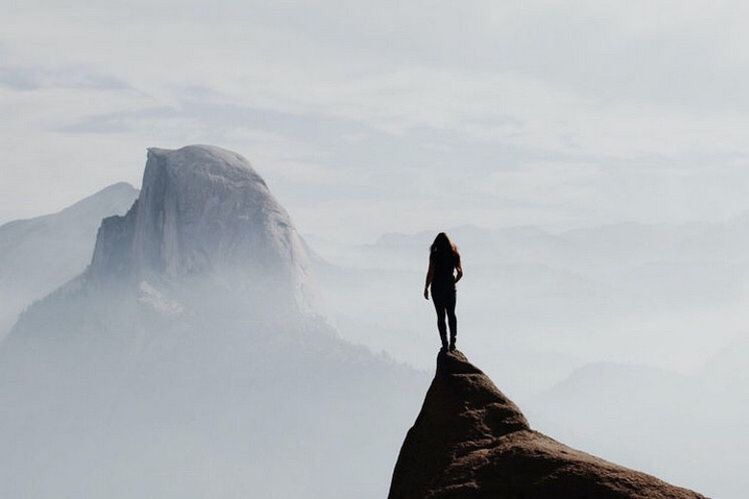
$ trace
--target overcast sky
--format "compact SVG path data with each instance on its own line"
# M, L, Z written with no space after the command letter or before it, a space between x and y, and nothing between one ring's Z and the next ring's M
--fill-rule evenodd
M745 2L688 1L490 2L183 1L130 0L123 2L0 0L0 222L53 211L121 179L139 186L147 146L174 147L194 143L210 143L235 150L250 159L303 231L334 239L368 241L383 232L428 229L468 223L490 227L523 224L568 227L622 221L673 221L726 218L749 207L749 8Z

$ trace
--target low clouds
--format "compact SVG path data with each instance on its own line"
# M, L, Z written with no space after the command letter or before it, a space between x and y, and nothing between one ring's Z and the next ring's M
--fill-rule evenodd
M0 66L0 86L4 86L13 90L30 91L45 88L87 89L100 90L126 90L131 88L125 81L113 76L98 72L89 68L72 66L64 67L48 68L40 66Z
M721 218L749 207L740 192L749 186L749 99L744 89L749 70L741 3L676 4L581 2L575 4L478 2L459 7L430 4L341 5L335 2L274 4L223 2L207 13L198 1L139 6L131 3L102 10L80 3L62 12L43 5L9 8L0 42L5 63L0 69L1 144L6 152L0 220L50 210L95 190L94 181L138 180L146 146L176 147L190 143L213 143L235 149L250 158L305 231L328 232L350 239L372 239L379 232L441 226L447 222L495 225L532 223L573 226L624 220L676 220ZM33 180L55 171L61 196L48 196ZM380 224L357 224L359 217L382 220Z

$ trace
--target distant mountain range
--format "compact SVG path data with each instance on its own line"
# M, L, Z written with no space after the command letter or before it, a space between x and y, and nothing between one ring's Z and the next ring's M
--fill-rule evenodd
M165 497L229 496L235 491L298 497L383 497L395 449L427 383L424 375L353 345L342 338L420 367L431 366L438 342L431 305L420 296L432 232L384 235L372 245L342 246L314 240L314 254L259 175L241 155L210 146L191 146L177 150L150 149L141 193L127 184L115 184L56 214L6 223L0 230L0 340L24 308L29 307L0 349L0 434L0 495L11 497L59 497L61 491L80 496L127 497L136 482L138 494ZM466 226L448 230L461 249L466 276L458 289L459 343L522 403L535 426L572 444L718 496L738 498L748 485L738 477L749 416L745 291L749 254L749 217L740 216L724 222L671 225L624 224L554 233L535 227L488 229ZM705 464L704 452L725 457ZM378 400L376 422L371 415L373 397ZM338 483L337 467L350 479Z
M306 250L289 216L244 157L212 146L190 146L176 150L150 149L139 196L125 215L107 216L100 225L91 263L83 272L24 311L0 348L0 496L33 499L67 497L131 498L135 497L184 498L226 497L383 498L398 445L426 381L424 375L342 340L317 312Z
M738 216L722 222L673 225L628 223L553 233L536 227L493 229L464 226L445 230L460 247L465 276L458 286L458 344L519 402L535 427L570 444L717 497L742 497L749 484L737 471L749 464L742 450L747 444L749 413L748 347L749 216ZM437 231L388 235L369 245L345 246L320 241L315 245L330 264L317 270L325 296L331 297L331 313L345 336L426 369L433 361L424 344L439 344L432 305L420 297L426 271L428 247ZM383 313L372 313L372 303ZM720 454L721 460L705 458Z
M744 450L749 443L749 371L745 362L749 355L749 336L744 336L719 353L702 370L686 375L645 366L599 363L584 366L528 404L527 413L537 427L573 445L616 460L628 466L647 469L665 479L694 486L713 497L741 498L749 486L749 478L738 472L747 462ZM707 456L721 456L721 460L711 460Z
M39 299L82 272L91 259L97 230L103 218L119 214L124 214L138 196L138 190L126 183L119 183L110 186L54 214L9 222L0 226L0 322L0 340L16 320L19 312L33 301Z
M679 369L696 367L742 331L746 318L746 284L749 279L749 217L736 217L725 222L658 225L627 223L555 233L532 227L493 229L464 226L446 230L461 250L465 275L458 293L459 322L472 332L465 340L477 339L476 346L482 350L496 348L498 355L509 348L526 351L537 350L569 357L569 369L604 358L615 361L644 363ZM418 361L421 367L431 362L414 348L426 334L423 325L433 322L429 306L416 313L409 304L423 286L428 247L436 232L421 232L413 234L387 234L371 245L347 246L321 242L314 246L337 268L321 267L317 272L326 296L330 296L332 315L344 325L358 317L358 339L376 349L385 349ZM365 314L366 305L376 299L389 313L385 316ZM622 347L614 353L609 347L611 341L620 342ZM651 349L638 348L646 337ZM704 334L705 325L712 325L711 335Z

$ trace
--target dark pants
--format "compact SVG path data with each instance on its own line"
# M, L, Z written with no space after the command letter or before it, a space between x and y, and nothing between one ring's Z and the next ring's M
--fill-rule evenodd
M456 291L454 287L446 288L441 288L431 287L432 297L437 315L438 329L443 347L447 347L447 327L445 319L445 315L447 315L447 320L449 324L451 344L455 344L457 332L457 319L455 314L456 298Z

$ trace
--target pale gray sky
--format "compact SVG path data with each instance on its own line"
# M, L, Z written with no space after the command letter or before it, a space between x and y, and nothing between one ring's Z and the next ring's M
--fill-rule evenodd
M664 221L725 218L749 207L749 6L744 2L684 1L499 2L181 1L0 1L0 222L53 211L120 179L139 185L147 146L176 147L192 143L213 143L246 155L292 215L301 231L336 239L370 240L383 231L408 231L470 223L485 226L520 224L580 226L625 220Z

